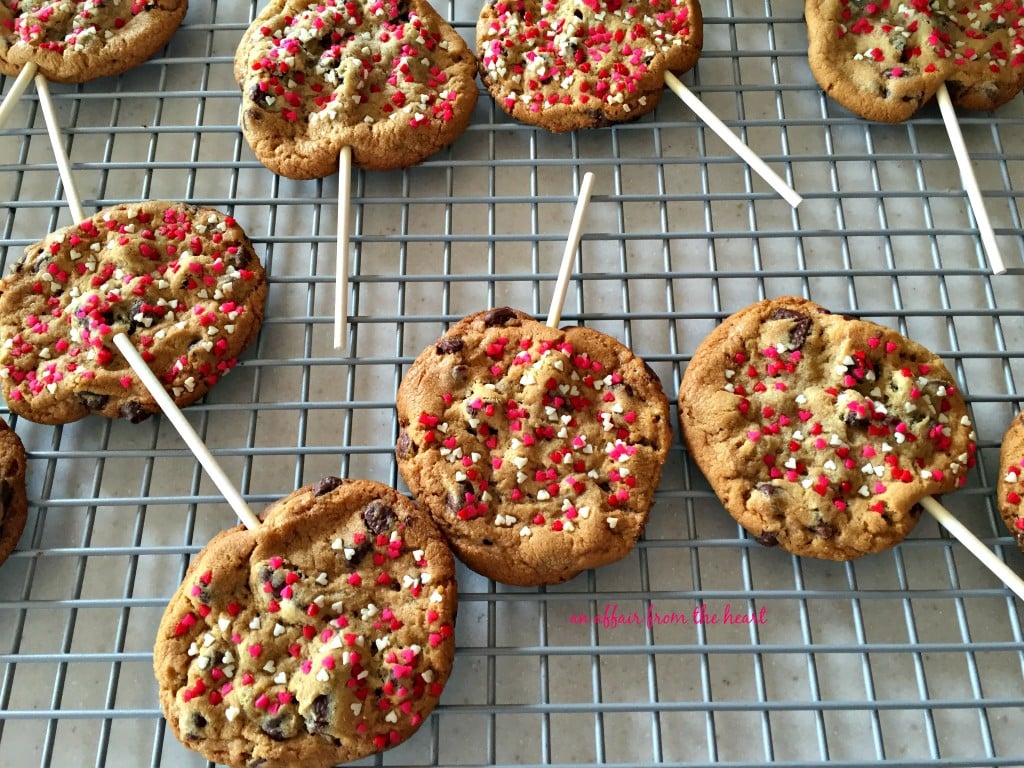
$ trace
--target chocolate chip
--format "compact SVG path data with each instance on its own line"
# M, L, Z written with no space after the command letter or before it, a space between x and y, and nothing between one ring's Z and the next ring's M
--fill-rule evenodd
M285 723L282 717L278 716L264 719L261 723L260 727L263 732L272 739L276 741L282 741L289 737L285 732Z
M452 367L450 374L453 380L458 383L463 383L468 380L468 374L469 370L468 366L461 364Z
M128 420L134 424L139 423L147 419L151 414L146 410L142 406L138 401L130 400L121 405L119 412L120 416Z
M487 538L483 538L482 540L482 544L486 546L493 546L494 542L491 540Z
M464 346L464 340L460 337L444 337L439 341L435 347L437 355L453 354L462 350Z
M869 420L860 416L852 410L848 410L843 417L843 422L850 427L858 427L863 428L867 426L869 422Z
M383 534L391 530L397 521L395 513L391 506L379 500L374 500L367 505L362 514L363 520L368 530L377 535Z
M399 459L406 458L412 455L414 452L411 439L407 431L403 428L400 432L396 446L396 454Z
M363 542L353 548L353 553L351 557L347 557L346 559L349 565L353 567L357 567L363 559L372 549L372 544L368 541L364 540Z
M813 530L820 536L824 538L831 538L835 536L836 530L834 526L826 523L821 523Z
M764 531L755 538L761 544L767 547L771 547L777 545L777 533L769 531Z
M269 104L269 93L261 89L259 84L255 83L250 89L248 94L251 101L258 106L265 109Z
M109 396L85 391L81 391L77 393L77 397L82 404L87 408L94 411L100 410L104 408L109 399Z
M207 726L208 722L204 716L199 713L194 713L192 716L192 723L195 728L202 729Z
M335 476L327 476L313 484L312 491L314 497L318 497L330 492L342 485L346 481Z
M776 486L770 483L761 483L756 486L757 491L767 496L772 496L780 493L780 489Z
M308 732L312 734L321 734L326 732L330 726L330 712L331 708L329 696L322 694L316 697L310 705L310 709L305 716L306 727Z
M512 309L508 307L502 307L487 311L484 316L484 323L486 327L505 326L511 321L516 318L516 312Z
M792 349L800 349L806 341L812 324L812 319L803 313L783 308L774 311L770 317L773 320L789 320L793 321L793 326L789 332L789 347Z
M457 514L460 509L462 509L463 503L463 497L453 491L447 494L445 500L446 506L450 513Z

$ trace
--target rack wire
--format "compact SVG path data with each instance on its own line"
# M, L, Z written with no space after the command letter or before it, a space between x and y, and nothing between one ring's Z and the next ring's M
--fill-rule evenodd
M980 437L979 464L968 486L944 501L972 530L1019 572L1024 561L993 508L1000 438L1023 396L1024 106L1020 98L993 114L964 114L961 120L1010 274L990 275L938 112L932 107L901 126L866 123L826 100L809 73L800 0L705 3L705 52L687 84L806 197L794 212L668 94L654 113L636 123L557 137L510 121L483 94L468 132L452 147L407 172L354 174L353 300L348 352L338 355L330 345L336 179L300 183L274 177L254 160L237 128L238 95L230 73L233 50L257 8L255 1L194 0L185 23L162 55L117 78L53 89L80 192L88 209L145 198L184 199L228 210L245 226L263 257L271 282L267 317L255 350L188 415L253 506L259 506L326 474L379 479L401 487L391 450L397 433L393 393L407 364L457 317L487 306L510 304L541 315L547 305L580 179L590 169L598 179L563 319L609 332L633 347L660 375L671 400L695 346L724 316L764 296L793 293L897 328L943 355L966 393ZM1024 766L1024 639L1021 604L929 519L895 550L843 564L797 559L754 543L726 515L676 438L644 539L627 559L554 588L508 589L461 569L456 669L439 707L415 738L367 765L883 765ZM168 732L158 707L150 659L155 627L190 558L233 517L165 419L135 425L96 419L50 428L8 415L29 450L30 521L17 551L0 570L0 765L201 765ZM29 92L12 127L0 134L0 257L8 268L27 245L69 220L36 98ZM579 617L646 615L650 611L688 615L687 625L579 623ZM479 1L456 0L438 8L471 43ZM726 610L764 618L761 624L722 624ZM693 623L700 608L719 623Z

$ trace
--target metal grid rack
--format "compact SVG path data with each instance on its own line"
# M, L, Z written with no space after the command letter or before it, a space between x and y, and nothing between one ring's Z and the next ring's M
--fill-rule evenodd
M705 53L685 81L807 198L793 212L670 96L639 123L558 137L510 122L483 95L469 130L452 148L405 172L354 174L353 311L348 353L331 348L336 179L298 183L275 177L255 161L236 128L238 97L229 66L239 36L257 10L255 1L193 0L188 18L163 55L118 78L53 90L86 209L145 198L185 199L229 210L248 229L272 280L267 318L255 350L188 415L255 507L329 473L395 483L393 393L405 366L455 318L485 306L511 304L539 314L545 310L581 175L591 169L598 178L564 318L609 332L628 343L658 371L672 399L693 349L723 316L763 296L793 293L894 326L943 355L967 394L980 437L980 463L968 487L945 500L950 509L1019 572L1024 563L993 507L1000 439L1024 392L1024 305L1020 282L1024 252L1024 105L1020 98L993 114L963 115L962 122L1010 275L989 275L937 109L895 126L865 123L827 101L809 74L800 0L705 2ZM761 765L1024 765L1024 639L1021 604L927 518L903 546L847 564L799 560L751 542L724 512L676 439L644 540L626 560L553 588L509 589L462 570L455 674L435 714L411 741L365 765ZM165 419L135 425L91 419L56 429L12 419L29 452L30 522L17 551L0 571L0 765L201 765L170 736L160 715L150 663L154 628L191 555L234 518ZM35 95L29 92L13 127L0 134L0 256L8 267L26 245L69 220ZM699 605L712 615L765 611L763 625L605 626L571 623L576 614L690 612ZM457 0L438 7L471 42L479 1Z

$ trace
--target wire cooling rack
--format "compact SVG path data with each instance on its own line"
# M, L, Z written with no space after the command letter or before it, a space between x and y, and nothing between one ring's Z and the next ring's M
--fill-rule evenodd
M809 74L800 0L705 3L705 55L684 81L807 199L794 212L669 95L648 117L629 125L556 137L510 121L483 95L467 133L450 149L405 172L354 174L352 322L346 354L330 345L337 179L299 183L275 177L256 162L237 129L238 101L230 60L256 3L194 0L185 24L161 56L118 78L52 88L86 209L146 198L184 199L229 210L250 232L271 276L269 307L259 341L236 370L187 415L255 507L329 473L400 483L393 458L395 389L406 365L454 319L480 308L508 303L538 314L545 312L581 176L594 170L598 181L563 318L617 335L652 364L673 400L691 352L722 317L760 298L789 292L896 327L943 355L967 395L980 437L979 465L967 488L946 498L946 505L1018 572L1024 563L993 508L1000 438L1024 392L1024 227L1024 103L1020 98L993 114L964 114L961 121L1010 275L990 275L938 113L934 106L904 125L868 124L827 101ZM796 559L752 542L726 515L676 439L644 539L627 559L554 588L506 589L462 569L455 673L436 712L412 740L365 765L456 765L1024 765L1024 641L1020 603L928 518L896 550L844 564ZM165 419L133 424L92 419L55 429L12 418L29 451L30 521L18 549L0 572L0 765L201 766L169 733L159 711L150 660L155 627L192 554L234 518ZM35 95L30 92L0 142L0 255L8 267L27 244L70 222ZM472 42L478 0L438 6ZM611 616L685 614L686 625L614 624ZM722 624L726 612L757 617L757 624Z

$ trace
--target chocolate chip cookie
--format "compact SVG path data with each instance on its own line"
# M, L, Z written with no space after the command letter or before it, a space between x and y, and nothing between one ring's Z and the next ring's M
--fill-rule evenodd
M212 209L165 201L151 201L107 208L80 223L57 231L29 247L0 284L0 385L11 411L33 421L49 424L69 423L93 413L139 421L160 409L112 343L114 334L125 333L181 408L195 401L236 365L237 358L256 337L262 322L267 286L266 275L249 239L234 219Z
M965 402L941 360L926 348L881 325L835 314L805 299L785 297L758 302L730 316L700 344L686 370L679 392L680 426L689 452L730 514L761 544L778 545L795 554L837 560L848 560L899 544L920 518L919 499L961 487L975 461L975 437Z
M195 558L161 620L153 653L162 709L171 728L181 742L219 765L320 768L364 757L396 745L417 730L439 699L452 669L457 592L452 554L428 515L407 498L380 483L327 478L300 489L269 507L258 530L250 531L240 527L218 534Z
M340 149L350 146L354 165L373 170L410 167L455 141L467 127L478 96L475 58L459 35L425 0L365 0L310 2L306 0L271 0L243 36L236 53L234 75L242 91L242 131L258 159L273 172L295 179L321 178L338 171Z
M1000 453L1000 477L997 487L997 502L1000 513L1007 527L1020 547L1024 551L1024 412L1020 412L1011 422L1003 438Z
M4 562L15 548L26 524L28 506L27 502L25 473L26 469L26 454L21 440L3 419L0 419L0 565Z
M653 110L662 96L666 71L681 73L693 68L700 56L703 40L703 20L699 0L642 0L635 2L611 0L488 0L481 10L477 25L477 50L481 79L499 107L518 120L557 132L596 127L635 119Z
M519 585L553 584L626 556L643 531L672 438L668 404L656 374L639 358L617 340L588 328L552 329L521 312L505 307L466 316L420 355L403 378L396 396L400 433L396 449L399 470L417 499L430 511L459 558L476 571L498 581Z
M977 0L922 0L907 3L869 2L862 0L805 0L805 14L809 38L809 63L813 74L826 93L848 109L865 118L888 122L905 121L932 99L942 83L946 83L955 106L990 111L1013 98L1024 86L1024 4L1017 2L981 2Z
M188 4L186 0L18 0L0 5L0 73L15 77L26 64L34 64L48 80L64 83L78 83L101 77L119 74L147 60L165 46L186 15Z

